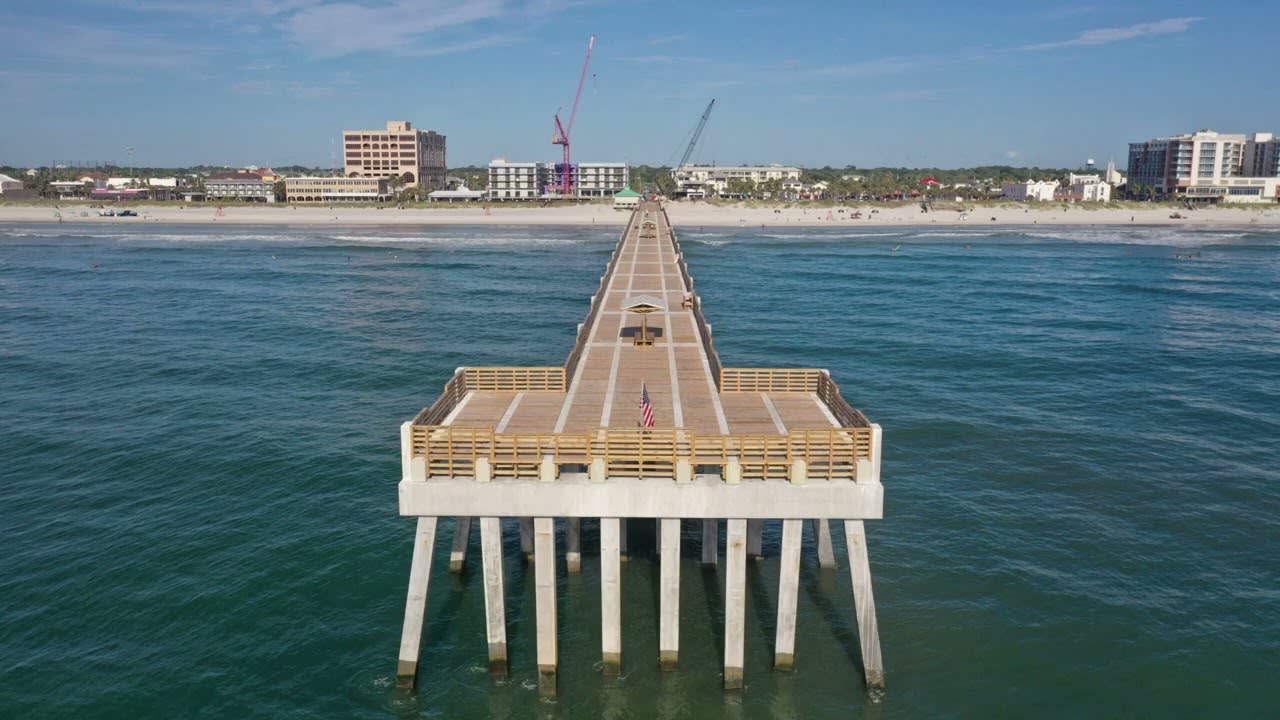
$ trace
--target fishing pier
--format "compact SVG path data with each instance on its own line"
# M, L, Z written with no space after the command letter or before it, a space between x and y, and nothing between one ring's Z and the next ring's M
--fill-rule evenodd
M417 518L397 676L402 688L415 685L438 518L457 517L450 553L452 570L464 563L473 519L479 527L489 667L495 674L507 673L507 639L500 519L519 517L522 547L534 566L537 665L541 693L555 695L558 662L557 553L562 551L567 573L600 572L603 672L617 674L624 663L621 571L628 519L656 519L659 560L659 657L640 659L673 670L679 661L681 522L701 522L701 563L725 563L723 680L726 690L743 687L746 556L760 556L763 520L782 520L774 666L785 671L793 665L802 532L813 532L820 566L835 567L831 523L844 533L866 686L883 688L884 678L863 520L882 518L881 429L846 402L828 372L820 369L723 367L674 231L660 204L648 201L635 210L622 234L564 366L458 368L437 400L401 427L402 479L399 485L399 514ZM599 568L583 568L580 530L584 518L599 523ZM564 548L557 548L556 522L560 522ZM723 558L718 551L721 528L725 534Z

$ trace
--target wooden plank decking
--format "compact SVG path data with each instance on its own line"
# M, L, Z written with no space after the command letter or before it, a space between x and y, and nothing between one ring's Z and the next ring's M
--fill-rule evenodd
M709 357L693 307L684 307L686 295L693 295L679 261L679 251L665 213L649 203L637 212L615 254L615 260L596 301L602 305L583 329L577 365L565 391L474 390L452 421L452 425L493 427L501 431L523 433L539 432L580 433L599 428L636 428L640 421L640 392L642 383L648 388L658 429L689 429L700 435L784 435L790 430L828 428L839 425L815 389L719 391L714 371L720 359ZM636 346L632 340L640 327L640 316L621 310L626 298L645 294L664 300L665 308L648 316L647 325L656 342L650 346Z

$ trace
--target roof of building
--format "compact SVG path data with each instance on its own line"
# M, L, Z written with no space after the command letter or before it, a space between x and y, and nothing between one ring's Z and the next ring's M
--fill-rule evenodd
M262 177L258 173L239 171L233 172L225 172L212 174L206 179L211 180L245 180L262 181Z
M21 182L20 180L4 174L0 174L0 181L9 182Z
M640 193L633 190L628 185L614 195L615 199L617 197L631 198L632 197L637 198L641 197Z

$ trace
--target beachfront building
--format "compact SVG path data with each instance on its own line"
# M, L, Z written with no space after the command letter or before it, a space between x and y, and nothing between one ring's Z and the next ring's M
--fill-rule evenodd
M1272 133L1260 133L1251 135L1246 142L1243 158L1243 174L1252 177L1275 177L1280 176L1280 138L1276 138Z
M293 177L285 179L286 202L299 204L312 203L363 202L372 202L388 200L391 196L388 180L384 178L340 177Z
M276 199L274 183L266 180L256 173L248 172L216 173L205 180L205 194L208 200L275 203Z
M1185 194L1187 188L1194 184L1211 185L1228 178L1243 176L1243 160L1246 141L1246 135L1218 133L1212 130L1201 130L1194 133L1129 143L1129 184L1148 187L1157 194Z
M1096 173L1081 174L1069 173L1067 185L1058 191L1056 199L1068 200L1084 202L1109 202L1111 198L1112 185L1105 181L1104 176Z
M496 158L488 166L488 197L494 200L528 200L563 197L555 186L559 175L557 164L537 162L511 162L503 158ZM629 185L630 176L629 167L625 162L583 162L574 164L572 179L575 190L571 198L609 198Z
M1048 181L1038 181L1028 180L1021 182L1002 184L1002 195L1007 198L1018 202L1033 201L1053 201L1060 183L1056 180Z
M49 189L57 198L62 199L85 198L89 196L90 192L93 188L93 185L78 181L72 180L67 181L53 181L48 184Z
M577 197L586 198L612 197L629 185L629 166L624 162L583 162L576 165L576 177L574 183Z
M344 174L350 178L379 178L396 181L406 187L415 187L430 190L444 188L446 184L446 137L433 131L414 130L409 121L387 121L385 130L343 130Z
M777 180L783 183L800 180L802 170L798 167L771 164L755 166L684 165L672 171L672 176L676 186L676 195L693 199L701 199L711 196L725 196L729 194L730 183L739 181L749 183L754 188L767 181Z
M1181 190L1180 194L1189 200L1211 203L1280 203L1280 177L1233 177L1214 181L1196 182Z
M483 200L486 195L485 191L468 189L465 185L461 185L455 189L437 190L428 194L427 199L433 202L473 202Z
M0 174L0 195L11 191L22 190L24 186L23 182L8 175Z
M496 158L488 166L488 197L493 200L505 201L510 200L532 200L542 197L551 181L552 169L548 164L535 162L510 162L503 158Z

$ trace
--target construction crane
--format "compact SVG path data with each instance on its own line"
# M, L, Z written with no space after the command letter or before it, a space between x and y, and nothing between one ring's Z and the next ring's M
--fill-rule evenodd
M688 162L692 155L709 118L716 100L712 98L700 118L691 136L689 143L680 159L679 163L675 165L671 171L672 180L677 183L673 196L680 197L684 195L684 190L678 184L677 174Z
M585 57L567 126L562 124L558 109L554 117L555 131L552 138L552 144L563 146L563 162L559 169L560 173L558 188L562 196L570 196L574 191L573 168L571 161L570 140L596 38L593 33L589 39Z
M709 118L715 103L714 97L708 104L699 121L692 135L691 139L680 160L676 167L677 170L685 165L692 155Z

